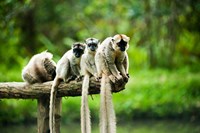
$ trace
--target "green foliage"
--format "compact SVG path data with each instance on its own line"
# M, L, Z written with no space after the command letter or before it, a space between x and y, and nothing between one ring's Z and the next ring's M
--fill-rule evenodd
M135 59L133 65L136 67L163 67L170 68L179 67L186 65L198 66L200 49L199 47L200 29L195 27L199 27L198 23L200 19L200 12L199 7L200 3L196 1L186 1L182 2L176 1L155 1L151 0L139 1L105 1L101 2L93 0L91 1L81 1L78 3L74 1L50 1L46 0L34 2L29 0L23 1L10 0L0 1L0 26L1 30L0 37L0 53L1 65L8 67L22 66L23 58L27 56L29 58L34 54L47 49L54 54L57 59L66 51L70 48L71 44L76 41L84 41L85 38L93 36L98 38L102 41L105 37L113 35L117 33L124 33L131 37L129 55Z
M128 115L130 119L137 117L158 118L164 118L168 117L173 118L189 118L193 116L197 119L199 119L199 113L193 113L199 106L198 102L200 98L198 94L200 90L199 77L200 73L191 73L187 70L167 71L159 70L153 71L142 71L134 74L126 88L127 88L123 93L117 94L116 98L116 102L118 106L116 106L119 114L127 114L121 116L127 117Z
M32 122L36 120L37 114L37 110L36 101L26 100L14 100L8 99L10 100L1 100L0 103L1 110L0 111L0 125L3 124L11 123Z

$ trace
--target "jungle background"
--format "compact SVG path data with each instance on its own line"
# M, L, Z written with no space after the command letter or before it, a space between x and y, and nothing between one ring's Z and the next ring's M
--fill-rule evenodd
M124 91L113 95L113 100L118 121L118 126L121 123L132 122L138 120L177 120L191 122L198 122L200 119L200 1L196 0L145 0L141 1L125 0L113 0L109 1L103 0L99 1L95 0L81 0L77 1L69 0L56 0L52 1L48 0L20 0L0 0L0 82L22 81L21 76L21 71L33 55L46 50L54 54L54 60L57 62L66 51L69 50L74 41L83 41L89 37L94 37L103 41L106 37L121 33L125 34L131 38L128 52L130 64L130 79ZM36 124L37 112L37 100L31 100L1 99L0 104L0 126L8 126L12 125L32 123ZM62 122L65 126L70 123L75 123L79 124L80 112L80 97L67 97L63 98L62 115ZM94 95L90 100L90 104L92 120L98 124L99 100L99 95ZM194 125L193 131L199 132L200 128ZM126 133L123 129L122 133Z

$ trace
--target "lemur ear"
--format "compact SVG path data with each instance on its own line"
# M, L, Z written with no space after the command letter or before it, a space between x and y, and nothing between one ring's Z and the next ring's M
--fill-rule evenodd
M101 43L99 39L97 39L97 44L100 45L100 43Z
M86 38L88 39L85 39L85 45L89 39L90 41L90 38Z
M74 48L74 44L72 44L71 47L72 50Z
M127 36L127 41L130 41L130 37Z
M98 45L102 44L101 43L100 39L99 41L98 39Z
M128 35L122 34L122 37L124 41L129 42L130 38L131 37L126 36Z
M81 43L84 45L82 45L85 50L86 45L87 47L86 43Z
M115 39L113 38L111 40L114 44Z

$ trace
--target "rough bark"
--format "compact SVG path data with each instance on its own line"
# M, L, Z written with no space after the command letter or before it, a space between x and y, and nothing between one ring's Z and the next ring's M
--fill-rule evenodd
M49 97L44 97L39 99L38 100L38 117L37 119L38 133L49 133ZM56 133L60 133L60 124L61 118L62 102L62 98L58 98L56 99L55 110L55 114L56 124L55 122Z
M0 83L0 99L6 98L25 99L37 99L43 97L49 97L50 93L51 85L52 85L52 81L48 82L46 82L41 84L37 83L32 85L29 85L23 82L10 82ZM81 91L82 81L76 82L78 81L72 81L68 83L61 83L58 88L58 90L57 97L72 96L79 96L81 95ZM100 90L100 83L91 78L89 93L90 94L99 94ZM124 84L118 85L112 85L112 91L114 92L118 92L124 89L125 83Z

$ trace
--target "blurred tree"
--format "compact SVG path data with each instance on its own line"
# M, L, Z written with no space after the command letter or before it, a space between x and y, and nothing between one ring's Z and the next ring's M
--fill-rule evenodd
M21 46L24 46L27 51L27 53L34 54L35 50L40 46L36 43L36 39L35 18L35 3L32 1L28 1L30 2L24 3L21 4L25 4L23 10L19 12L16 16L16 20L21 32L21 37L20 42L19 42Z
M163 0L127 1L118 0L106 1L85 0L77 2L72 0L66 1L51 1L47 0L39 1L35 1L25 0L21 1L13 0L4 0L0 2L0 26L1 30L0 35L0 47L2 64L10 66L10 62L12 62L20 65L24 55L29 57L34 54L43 50L48 49L56 55L61 56L66 50L70 48L71 44L76 41L82 41L86 38L91 36L96 37L102 40L107 36L111 36L117 33L124 33L131 37L131 44L134 44L134 51L130 48L130 56L137 60L141 59L140 64L148 64L151 68L160 67L172 68L176 66L180 66L191 63L198 64L200 56L199 40L200 36L199 22L200 18L200 2L196 0L172 1ZM146 59L137 55L144 55L148 55ZM5 54L8 58L3 58ZM135 66L139 65L136 62Z

